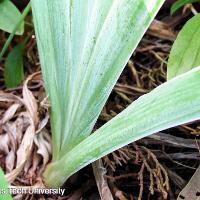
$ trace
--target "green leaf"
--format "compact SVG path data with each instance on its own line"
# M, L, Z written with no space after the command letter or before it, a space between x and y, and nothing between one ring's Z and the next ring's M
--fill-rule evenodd
M21 15L21 14L17 8L15 6L10 0L4 0L0 2L0 29L1 29L7 32L12 33L15 28L15 27L20 19ZM16 32L17 35L22 35L24 31L24 22L22 21L18 28Z
M144 95L134 102L126 109L99 129L93 134L79 144L64 156L61 160L52 163L48 166L44 176L47 185L54 188L62 185L67 178L78 170L100 158L111 152L139 139L162 130L199 119L200 119L200 92L199 88L200 82L200 66L190 71L177 77L161 85L148 94Z
M4 44L2 50L0 52L0 62L3 57L9 46L12 41L17 30L20 25L24 20L25 18L28 14L31 8L30 2L29 2L23 11L18 22L15 26L14 30L12 32L9 36L5 43Z
M165 0L84 0L70 0L72 1L62 0L57 1L51 0L43 0L42 5L40 0L31 0L36 34L46 91L49 97L51 104L51 123L53 135L53 159L54 161L59 159L88 136L91 132L98 117L113 87L134 50L162 4Z
M200 14L198 14L188 21L184 27L183 27L173 45L170 54L168 62L167 75L167 79L170 79L178 75L188 71L191 69L200 65L200 38L199 40L200 34Z
M180 8L186 5L187 4L198 2L200 1L200 0L178 0L174 3L173 4L171 8L170 13L173 14Z
M22 42L13 48L12 50L8 55L6 59L5 65L4 74L5 83L7 88L17 87L24 79L24 73L23 60L23 56L25 44L25 42Z
M1 168L0 169L0 199L7 200L12 200L12 198L9 192L8 188L8 184L5 178L5 176Z

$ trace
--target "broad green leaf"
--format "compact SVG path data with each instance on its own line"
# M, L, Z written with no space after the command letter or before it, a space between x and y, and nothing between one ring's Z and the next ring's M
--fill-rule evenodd
M5 176L1 168L0 169L0 199L5 200L12 200L12 198L9 192L8 188L8 184L5 178Z
M183 27L173 45L170 54L168 62L167 75L167 79L170 79L178 75L188 71L191 69L200 65L200 18L200 14L198 14L188 21L184 27Z
M14 29L11 34L10 34L8 38L4 44L2 50L0 52L0 60L2 59L10 44L12 40L13 39L16 32L21 23L23 23L23 22L25 18L28 14L30 10L31 6L30 7L30 2L29 2L23 11L17 24L16 24Z
M174 3L173 4L170 11L172 15L174 13L175 13L178 9L186 5L187 4L198 2L200 1L200 0L178 0Z
M73 0L69 1L65 0L43 0L42 5L40 0L31 0L36 34L46 91L49 97L51 104L51 121L53 136L53 160L57 160L83 140L90 134L99 115L113 87L127 62L147 28L150 24L164 0L84 0Z
M19 19L20 21L21 14L17 8L15 6L10 0L2 0L4 1L0 1L0 29L1 29L7 32L12 33L15 28L15 27L18 23ZM24 22L22 22L19 26L16 32L17 35L22 35L24 31Z
M22 42L13 48L12 50L8 55L6 59L4 72L4 76L6 87L10 88L18 86L24 79L24 73L23 60L23 56L25 44L25 42Z
M161 85L148 94L144 95L134 102L126 109L95 132L79 144L69 152L59 161L51 163L48 167L44 175L46 183L51 187L57 187L63 184L68 177L80 169L89 164L111 152L139 139L154 133L182 124L200 119L200 92L199 88L200 84L200 66L190 71L177 77Z

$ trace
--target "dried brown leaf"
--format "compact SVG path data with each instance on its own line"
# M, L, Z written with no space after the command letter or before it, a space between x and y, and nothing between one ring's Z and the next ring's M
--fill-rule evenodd
M34 137L35 133L35 129L33 125L30 125L26 131L24 137L23 136L22 142L17 152L17 167L23 164L27 159L27 158L30 154L32 147Z
M37 153L42 156L43 160L43 166L45 166L48 162L50 158L51 152L51 146L50 142L46 139L45 135L48 134L47 132L43 130L44 131L42 131L38 134L36 135L34 139L34 143L36 144L37 148L38 148Z
M34 152L31 159L30 158L29 164L31 164L31 166L29 166L25 165L24 170L25 173L28 174L28 178L32 180L33 179L38 175L36 174L40 174L39 173L37 170L38 167L40 162L41 162L41 158L42 159L40 155L38 155L34 150ZM25 163L28 164L28 163L29 162ZM38 168L41 169L41 168L42 167Z
M16 167L13 171L6 175L6 177L9 182L13 182L18 175L20 173L24 166L28 158L29 157L32 150L33 140L35 133L35 128L33 124L31 124L27 129L25 133L21 144L17 152L17 162Z
M13 122L7 122L3 127L5 132L8 134L10 142L10 149L14 149L12 150L16 151L17 147L16 133L17 131L16 124Z
M49 114L47 113L44 119L43 118L41 122L39 122L38 129L36 132L36 134L42 131L43 128L47 125L49 118Z
M26 108L30 115L30 116L33 121L35 126L37 126L39 120L38 117L38 111L37 113L38 108L36 100L31 91L29 90L27 85L29 81L32 77L29 77L25 82L23 89L23 101Z
M12 150L7 154L6 159L6 172L8 173L12 171L14 167L15 161L15 154L13 150Z
M8 154L9 152L9 140L10 142L9 137L7 134L2 134L4 135L0 135L0 151L5 152L3 153Z
M177 200L200 200L200 165L188 183L185 187L181 192L178 197Z
M107 178L105 176L106 172L107 172L103 165L102 160L100 159L96 161L92 164L94 174L98 189L101 199L102 200L113 200L113 197L108 185L107 180Z
M5 93L1 91L0 92L0 101L3 102L10 102L21 103L22 101L19 97L14 95L10 93Z
M15 120L16 130L16 140L18 147L20 144L22 139L23 133L24 122L22 117L18 117L16 121Z
M3 124L4 124L8 121L13 118L16 112L21 105L17 103L16 103L12 105L11 105L9 109L5 112L1 120L0 121L0 125Z

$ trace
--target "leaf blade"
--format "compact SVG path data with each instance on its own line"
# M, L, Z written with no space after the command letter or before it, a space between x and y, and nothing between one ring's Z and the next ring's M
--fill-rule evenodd
M199 2L199 0L178 0L174 3L173 4L170 10L170 13L173 14L180 8L187 4L192 3Z
M168 80L178 75L188 71L191 69L200 65L200 42L199 38L200 32L200 14L198 14L191 19L187 22L179 33L177 38L174 43L171 50L169 57L167 69L167 78Z
M6 200L12 200L12 198L10 194L9 195L8 185L7 181L6 181L4 173L2 169L0 167L0 190L1 188L0 198Z
M0 29L1 29L7 32L12 33L15 28L15 27L20 19L21 15L21 14L17 8L15 6L10 0L4 0L0 2ZM24 22L22 22L18 28L16 32L17 35L22 35L24 31Z
M5 83L7 88L12 88L17 86L24 80L23 57L23 56L25 45L24 41L13 48L12 50L8 55L6 59L5 65L4 74Z
M80 169L103 156L134 141L151 134L174 126L200 119L200 93L199 89L200 79L200 66L190 71L177 77L159 86L148 94L144 95L134 102L126 109L95 132L79 144L69 152L59 161L50 164L44 174L47 185L57 187L63 184L68 177Z
M101 1L97 0L93 1L89 0L85 1L86 6L81 6L81 0L65 1L67 0L55 1L46 1L41 5L38 0L32 0L33 13L39 50L46 90L49 96L52 107L51 113L53 136L53 142L55 145L54 160L58 159L90 134L99 115L114 85L128 60L153 18L164 1L162 0L153 0L149 1L139 0L117 0ZM78 55L74 54L79 42L81 44L77 51ZM79 28L79 20L84 24ZM86 31L85 33L77 34L77 32ZM45 31L42 27L46 27ZM48 52L44 51L48 48ZM53 86L51 82L55 82ZM47 36L46 32L50 33ZM63 31L62 35L60 31Z

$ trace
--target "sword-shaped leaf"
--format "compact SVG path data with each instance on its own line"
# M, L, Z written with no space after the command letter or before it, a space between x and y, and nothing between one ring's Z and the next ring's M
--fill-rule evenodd
M48 166L44 176L47 185L54 187L60 187L68 177L80 169L89 164L111 152L139 139L162 130L199 119L200 119L200 92L199 88L200 84L200 66L190 71L177 77L161 85L148 94L144 95L134 102L126 109L103 126L79 144L58 161L52 163Z
M90 135L96 121L111 91L132 53L135 48L153 19L164 0L61 0L57 1L53 0L36 0L31 0L36 34L45 86L51 105L51 120L53 140L53 161L58 160L83 140Z

